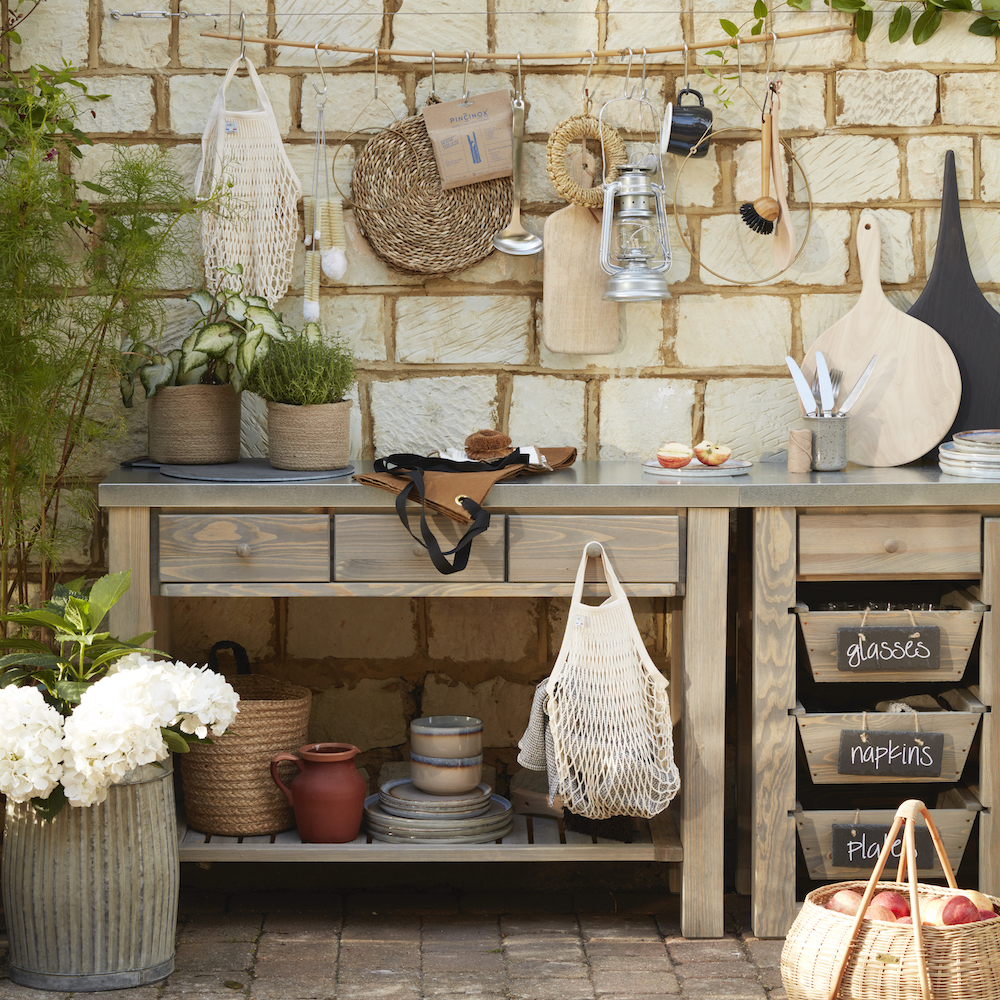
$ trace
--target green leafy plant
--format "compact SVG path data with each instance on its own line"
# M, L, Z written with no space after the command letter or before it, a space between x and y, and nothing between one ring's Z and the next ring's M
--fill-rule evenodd
M130 571L104 575L87 589L82 578L67 584L56 584L52 598L40 609L18 611L4 616L4 621L20 626L20 635L0 640L0 649L17 651L0 657L0 688L29 681L44 689L46 700L64 715L68 715L86 688L105 672L108 664L134 651L151 654L155 651L142 646L154 633L145 633L123 641L99 629L105 616L130 587ZM32 630L39 632L51 630L52 646L31 635Z
M357 378L352 349L348 343L338 336L325 338L318 324L309 322L301 332L286 340L273 343L267 353L255 362L245 380L245 388L270 401L296 405L312 405L342 401Z
M180 347L163 354L148 342L128 341L123 345L120 369L120 389L125 407L132 407L136 376L142 385L148 399L164 386L200 384L230 384L236 393L242 391L245 379L256 359L267 353L272 340L286 340L293 330L283 324L281 316L269 308L266 298L243 294L242 286L238 289L224 288L214 293L202 289L186 297L200 308L202 315ZM238 265L230 274L238 277L243 271Z

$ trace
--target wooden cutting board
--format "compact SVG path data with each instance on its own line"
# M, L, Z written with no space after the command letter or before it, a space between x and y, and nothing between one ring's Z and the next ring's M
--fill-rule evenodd
M941 336L928 325L895 308L887 299L880 284L881 236L875 216L863 212L856 234L863 287L857 305L816 340L806 355L802 368L810 384L815 374L815 351L822 351L830 367L844 371L838 398L844 400L874 353L879 359L862 395L850 411L848 457L852 463L876 467L893 467L914 461L933 449L946 435L956 416L962 392L962 380L954 354Z
M933 266L923 291L907 314L926 323L943 337L954 353L962 379L962 396L958 411L947 435L967 430L1000 428L1000 314L989 304L976 283L969 261L960 214L954 152L948 151L945 158L944 180L939 231Z
M548 216L543 229L543 343L550 352L568 354L606 354L615 351L619 341L619 304L602 298L608 276L599 264L601 224L589 208L572 204ZM590 166L589 177L593 176L593 157L588 154L587 162L573 172L581 180L580 170Z

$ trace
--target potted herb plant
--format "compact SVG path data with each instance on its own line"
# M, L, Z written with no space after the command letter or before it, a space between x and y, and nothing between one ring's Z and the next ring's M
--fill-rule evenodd
M125 407L132 407L136 378L142 384L148 401L148 447L150 459L161 464L212 464L238 461L240 452L241 392L245 377L258 354L265 353L272 338L283 339L292 333L262 297L243 294L242 285L239 289L223 288L213 293L204 289L187 296L203 313L180 347L163 354L151 344L131 341L123 345L120 387ZM228 272L238 279L242 268Z
M132 987L160 980L172 972L179 877L176 819L170 756L227 729L238 711L238 695L219 673L150 657L154 651L142 646L151 633L123 641L101 630L101 621L129 587L129 572L105 575L86 591L80 582L55 587L52 599L41 608L2 616L19 634L1 641L0 683L0 791L7 796L2 875L12 980L24 986L61 991L92 991ZM53 634L51 645L33 636L46 629Z
M307 323L301 332L285 340L275 340L266 353L256 359L244 381L245 387L267 401L269 462L274 468L292 470L335 470L347 466L349 455L349 420L351 400L344 397L357 379L351 346L339 336L326 337L317 323Z

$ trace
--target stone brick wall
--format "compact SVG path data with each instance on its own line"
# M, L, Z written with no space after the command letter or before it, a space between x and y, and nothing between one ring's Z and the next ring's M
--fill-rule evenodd
M944 151L955 149L966 236L976 278L1000 301L1000 138L996 41L968 34L970 16L945 12L945 24L925 46L885 41L893 4L884 4L867 45L848 32L778 41L771 68L783 73L783 131L801 169L790 169L789 195L800 240L810 219L804 172L813 204L808 240L793 267L770 281L770 243L741 224L737 206L759 194L759 143L755 129L767 55L762 44L743 46L743 89L729 79L727 108L712 95L718 60L700 51L690 59L690 84L704 93L721 131L706 158L688 163L676 191L685 244L671 214L671 299L621 307L619 347L606 356L553 355L541 340L542 258L493 255L474 267L429 279L396 274L371 254L348 212L348 271L343 283L323 282L322 321L352 341L360 363L351 448L360 457L457 445L475 428L499 425L521 443L574 444L583 458L634 461L665 439L718 438L748 459L782 446L798 406L782 358L801 357L811 341L855 303L861 280L852 238L862 210L874 210L883 232L882 277L891 299L904 309L919 293L934 253ZM316 736L353 740L368 750L398 746L412 711L470 710L488 717L488 745L509 748L522 726L532 683L547 672L560 632L561 602L508 601L494 642L481 642L481 618L498 614L493 601L193 601L176 617L175 652L197 660L217 637L243 638L256 659L324 691L317 701ZM422 50L536 51L635 48L720 38L719 16L748 20L750 0L260 0L246 19L246 35ZM94 176L115 142L166 146L180 169L193 179L207 112L239 43L201 37L202 30L238 28L239 17L113 18L105 0L44 0L11 50L11 65L75 63L95 90L111 95L84 126L97 142L75 169L80 180ZM419 112L431 89L427 59L380 60L379 103L372 103L372 57L329 53L323 60L333 97L326 107L326 126L339 187L347 193L354 153L364 139L348 132ZM553 126L580 110L584 63L526 62L525 215L537 232L561 203L544 170L545 143ZM293 163L310 191L318 75L313 49L247 46L274 107ZM660 109L684 84L683 56L650 56L647 78L649 98ZM624 61L604 60L590 77L596 109L622 92ZM513 65L474 60L468 82L474 93L511 86ZM171 289L168 337L182 336L194 314L183 294L202 279L194 261L185 287ZM850 22L817 2L814 12L778 11L772 18L774 30ZM640 602L650 646L666 662L665 602ZM142 404L130 416L129 435L94 475L145 449ZM437 93L447 100L461 95L462 64L438 62ZM247 400L246 450L263 453L259 409ZM301 259L283 310L292 323L301 319ZM176 0L146 0L119 8L179 10ZM218 1L184 0L188 12L225 9ZM665 163L668 200L673 194L679 160ZM230 88L234 101L250 102L245 81ZM91 561L100 566L104 541L96 532Z

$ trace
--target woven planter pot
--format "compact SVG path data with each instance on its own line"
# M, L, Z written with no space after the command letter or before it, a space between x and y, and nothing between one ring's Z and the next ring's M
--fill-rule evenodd
M10 948L10 979L21 985L55 992L115 990L145 985L165 978L173 971L179 882L178 842L172 769L169 757L161 767L150 764L135 769L110 788L106 802L85 808L65 807L51 822L39 819L29 803L7 802L2 863L3 898Z
M350 400L333 403L301 406L272 402L267 402L268 418L268 453L271 466L278 469L301 471L341 469L348 464L350 440Z
M307 741L311 694L309 689L264 675L243 674L227 678L240 696L239 711L229 733L213 738L213 744L192 745L180 764L187 822L190 827L203 833L231 836L271 834L292 828L295 824L292 809L270 774L270 761L277 753L296 750ZM296 773L292 766L286 780Z
M228 385L199 385L161 387L148 401L148 450L151 461L171 465L200 465L238 462L240 451L241 397Z

